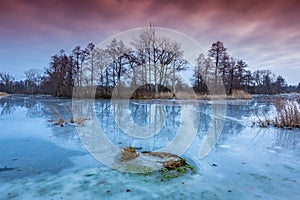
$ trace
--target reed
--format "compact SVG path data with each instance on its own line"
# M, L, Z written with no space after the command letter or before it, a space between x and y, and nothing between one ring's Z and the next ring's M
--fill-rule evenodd
M252 95L242 90L233 90L232 93L232 95L228 95L227 98L230 99L252 99Z
M300 128L300 114L299 99L295 100L277 99L276 99L272 101L274 103L276 110L276 114L275 118L273 122L275 127L284 128Z
M58 118L58 120L55 120L53 121L55 125L59 125L59 126L63 127L65 123L65 119L64 118L56 108L52 106L50 106L51 110L52 110L54 115L56 115L56 118Z
M8 94L4 92L0 92L0 97L7 97L8 95Z

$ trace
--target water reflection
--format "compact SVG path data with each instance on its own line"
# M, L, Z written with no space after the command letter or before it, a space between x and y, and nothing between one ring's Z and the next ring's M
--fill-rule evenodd
M109 140L115 145L120 147L129 146L141 147L145 150L156 150L165 146L174 139L178 130L181 125L182 115L182 107L177 101L156 101L152 100L146 101L141 101L131 100L129 106L129 110L125 110L119 105L113 105L110 100L96 100L89 104L79 104L76 106L83 106L78 114L83 117L88 117L89 113L95 112L99 125L104 131ZM53 110L57 110L61 116L63 116L66 121L70 120L72 113L70 112L72 105L71 99L57 99L47 96L32 96L12 95L8 97L0 99L0 115L8 119L18 110L25 108L26 117L31 118L43 118L47 126L51 128L53 135L58 139L67 141L77 139L77 133L74 125L69 123L64 127L56 126L46 120L57 119L57 115ZM254 117L262 111L271 116L273 108L268 98L259 96L250 101L231 101L227 102L226 115L222 132L218 143L226 143L227 138L235 136L242 132L246 127L251 127L251 117ZM212 105L207 101L202 101L198 104L190 104L191 108L196 111L191 118L193 122L194 126L199 125L197 128L197 136L201 142L209 130L209 126L219 126L218 123L210 123L213 119L211 115L212 111ZM159 130L156 134L149 138L137 138L122 129L115 119L114 112L119 112L119 116L127 116L138 125L142 127L151 124L149 131ZM292 149L299 148L299 131L277 129L274 139L274 145L287 149ZM258 134L257 140L261 140L264 134ZM161 121L162 111L164 112L165 119ZM123 118L122 125L126 122L126 118ZM123 115L126 111L128 115ZM131 131L129 127L127 131ZM186 130L187 134L190 131Z
M45 109L49 107L46 105L54 100L50 97L43 96L17 95L12 95L5 98L0 99L0 103L1 115L6 115L11 114L17 110L17 108L26 108L27 110L26 116L30 117L40 117L48 114L47 113ZM55 105L55 103L52 104Z
M5 98L1 98L0 101L0 105L2 108L0 114L2 115L6 115L10 114L14 112L16 108L14 107L16 107L15 104L14 99L13 99L9 97Z
M71 106L71 101L68 99L56 99L49 96L41 96L19 95L12 95L8 97L0 99L0 113L3 119L7 119L14 120L16 124L21 123L26 123L26 118L30 119L32 118L36 119L40 119L44 121L46 126L52 129L52 135L61 140L74 140L77 136L76 130L70 123L65 127L63 129L54 125L50 121L59 119L53 110L54 108L68 123L70 119L70 113L69 109ZM39 130L42 136L44 130ZM33 122L32 129L36 128ZM22 121L16 121L20 119ZM22 132L25 130L19 130Z
M274 146L280 147L286 149L294 150L298 148L299 150L300 146L300 134L298 130L277 130L276 138L274 144Z
M161 110L154 106L157 105L153 102L144 103L144 102L131 101L129 105L129 110L126 110L124 106L121 102L118 104L111 104L111 102L107 100L104 101L98 100L95 103L95 113L102 129L113 144L120 147L129 146L141 147L145 150L155 150L163 147L175 136L181 120L181 108L178 104L168 105L161 105ZM141 129L145 128L144 131L148 131L150 133L159 130L158 133L153 135L152 137L144 138L133 134L145 133L138 132L134 133L133 128L135 127L127 127L129 128L120 127L121 120L123 124L129 125L129 120L141 127ZM165 121L161 119L162 113L162 108L166 116ZM115 117L116 113L120 116L125 116L129 119L124 118L120 119ZM150 123L155 124L155 126L146 126ZM127 119L128 123L125 123Z

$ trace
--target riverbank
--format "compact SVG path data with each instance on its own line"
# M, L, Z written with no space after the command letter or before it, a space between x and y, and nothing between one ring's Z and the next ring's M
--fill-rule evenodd
M4 98L8 96L8 94L4 92L0 92L0 98Z
M251 102L238 101L226 105L226 116L217 143L207 156L201 159L198 153L205 148L204 141L210 130L218 132L219 115L213 115L213 108L210 102L177 106L171 101L158 102L149 101L133 102L129 108L132 114L125 125L130 126L129 120L143 127L158 120L163 122L161 130L156 134L147 138L139 138L128 134L118 126L116 119L111 113L118 110L123 112L122 104L115 108L108 100L95 100L92 107L82 105L83 117L87 113L91 113L89 109L93 109L95 114L95 121L103 131L103 135L110 142L121 149L130 146L136 146L138 153L150 151L165 151L160 149L178 141L178 146L182 144L190 145L183 155L179 155L196 168L194 173L187 173L176 178L169 178L172 174L165 170L152 173L124 173L105 166L87 151L78 134L78 129L91 130L89 125L91 120L87 120L85 126L77 126L70 123L62 127L51 124L48 120L57 116L51 111L53 107L59 111L68 120L70 115L68 107L73 103L70 99L58 99L46 96L27 96L12 95L0 101L1 118L0 123L1 130L0 139L0 199L96 199L100 197L104 199L187 199L198 199L202 197L206 199L295 199L300 195L298 178L300 174L299 165L300 132L296 129L278 129L270 126L263 129L257 126L252 127L251 122L260 111L265 111L266 116L274 117L276 108L268 101L275 96L254 96ZM193 127L198 127L195 137L191 138L190 132ZM180 129L187 140L177 140ZM110 158L115 152L107 150L105 158ZM194 110L193 115L183 112L187 108ZM165 120L160 120L162 110L164 111ZM94 141L95 147L105 147ZM183 129L185 122L193 122ZM155 104L162 109L151 109ZM173 148L169 153L176 153L177 148ZM118 159L119 153L114 158Z
M132 95L132 99L142 100L153 99L168 99L187 100L221 100L228 99L232 100L237 99L251 100L252 99L252 95L242 90L232 91L232 95L213 95L205 94L193 93L177 92L175 95L171 92L163 92L156 94L152 93L148 94L142 94L138 95L136 94ZM121 97L122 99L122 94Z

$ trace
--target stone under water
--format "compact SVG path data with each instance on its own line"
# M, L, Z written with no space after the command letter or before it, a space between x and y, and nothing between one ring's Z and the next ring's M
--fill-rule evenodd
M175 170L173 171L178 171L181 173L186 171L187 169L194 170L192 166L187 163L185 159L175 154L164 152L151 152L149 151L137 152L134 147L126 147L122 149L117 168L119 170L127 172L142 173L149 173L154 171L158 171L162 172L167 170L168 171Z

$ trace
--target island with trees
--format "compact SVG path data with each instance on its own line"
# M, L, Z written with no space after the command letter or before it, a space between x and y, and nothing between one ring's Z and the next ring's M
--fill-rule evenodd
M211 46L206 55L201 53L195 60L195 65L188 63L184 58L184 53L179 42L168 38L155 36L155 29L150 27L141 32L138 37L132 43L132 47L128 47L122 40L113 39L105 48L100 48L90 42L86 47L76 46L69 54L62 49L56 54L51 56L49 66L44 69L44 71L37 69L31 69L24 72L25 76L25 80L15 80L14 75L7 72L0 72L0 91L7 93L28 94L43 94L52 95L55 97L72 97L73 90L74 86L85 87L96 87L96 93L94 94L96 98L111 98L113 89L121 80L126 74L131 80L131 84L143 85L133 94L133 98L152 98L161 97L170 98L174 97L174 90L177 88L192 87L198 96L209 95L208 83L219 80L223 83L227 96L234 96L235 93L243 91L246 94L274 94L296 92L300 92L300 84L292 86L287 84L283 76L274 74L273 72L267 69L262 69L250 72L248 64L244 60L235 58L231 56L224 44L219 41L214 42ZM189 84L181 82L175 73L186 71L191 70L193 74Z

